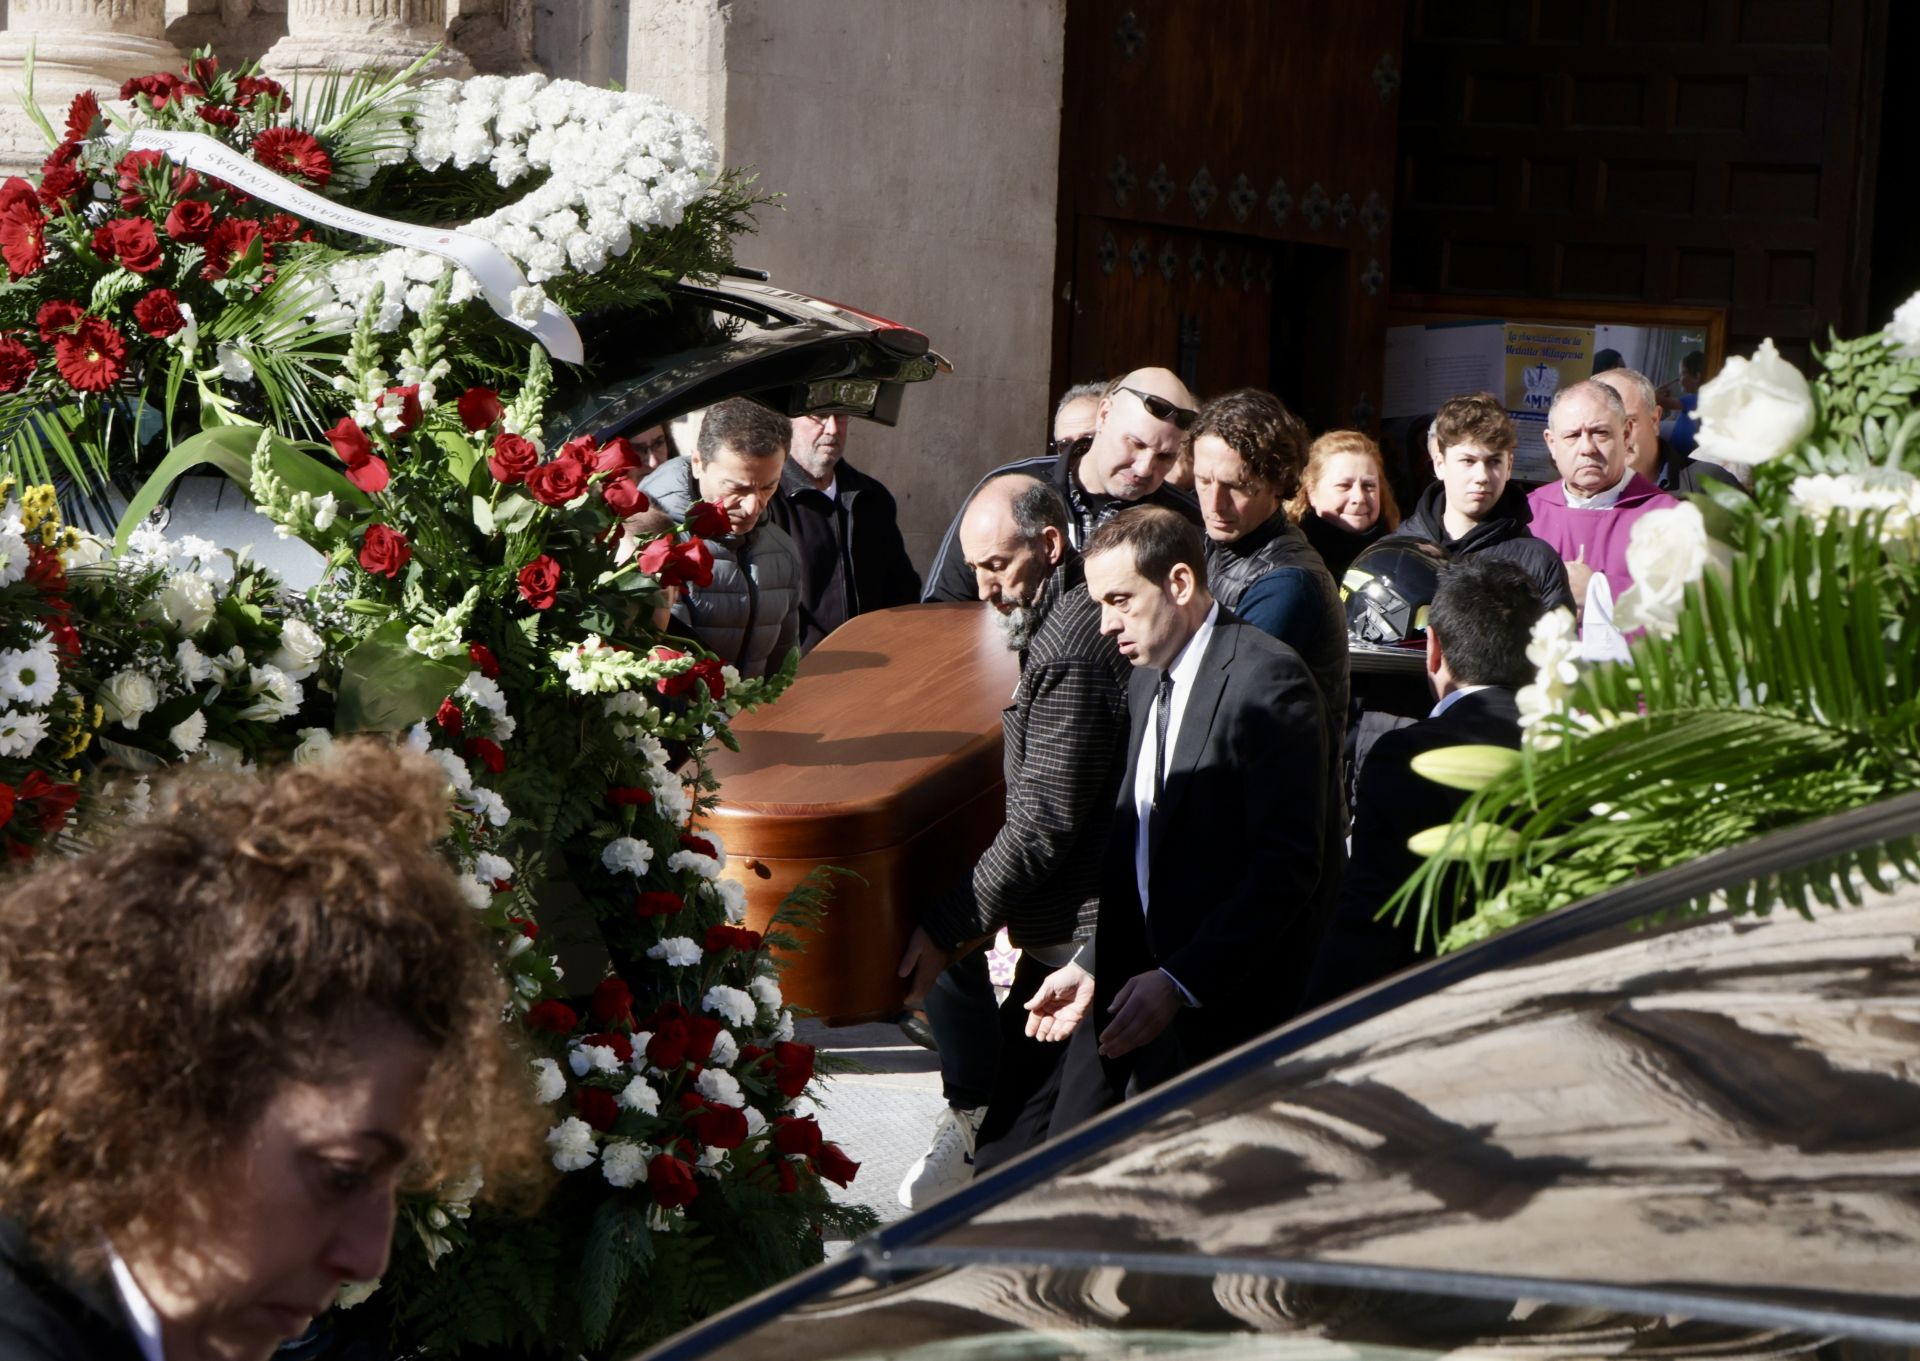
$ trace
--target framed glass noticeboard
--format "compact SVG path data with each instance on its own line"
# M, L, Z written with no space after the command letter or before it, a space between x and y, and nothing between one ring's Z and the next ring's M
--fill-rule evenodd
M1387 329L1382 417L1386 433L1398 429L1411 449L1435 410L1449 397L1485 391L1499 397L1514 419L1519 439L1515 460L1515 479L1532 483L1552 480L1555 475L1543 438L1548 407L1557 389L1609 368L1624 367L1642 372L1653 382L1660 401L1663 436L1684 435L1690 426L1695 391L1720 366L1725 350L1725 311L1721 308L1453 296L1394 296Z

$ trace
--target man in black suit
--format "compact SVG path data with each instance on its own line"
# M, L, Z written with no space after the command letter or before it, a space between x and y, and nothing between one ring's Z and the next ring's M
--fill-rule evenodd
M1031 1032L1044 1039L1072 1033L1052 1128L1057 1132L1282 1023L1298 1009L1321 928L1312 904L1322 870L1331 780L1325 701L1299 653L1218 606L1207 591L1204 543L1197 528L1173 510L1143 507L1123 512L1096 530L1083 551L1087 588L1102 610L1102 627L1132 664L1128 761L1106 850L1093 953L1049 976L1029 1005Z
M1443 569L1430 611L1426 636L1428 680L1438 700L1429 718L1385 733L1373 743L1359 771L1349 867L1310 990L1310 1005L1319 1005L1392 974L1418 961L1417 915L1410 907L1395 920L1379 918L1380 911L1422 862L1406 843L1419 832L1449 823L1470 795L1423 778L1411 768L1416 755L1454 745L1496 745L1518 750L1522 738L1515 697L1517 688L1534 680L1534 669L1526 654L1532 628L1544 611L1537 582L1515 563L1480 556L1457 560Z

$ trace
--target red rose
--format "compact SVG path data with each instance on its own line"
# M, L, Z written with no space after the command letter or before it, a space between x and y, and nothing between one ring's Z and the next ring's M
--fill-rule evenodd
M517 916L508 916L508 923L514 927L524 936L530 940L538 940L540 929L537 923L528 919ZM496 881L496 891L502 891L501 885L502 881Z
M196 200L181 200L172 207L165 221L165 229L169 236L184 243L199 244L206 242L214 228L213 210L207 203Z
M751 952L757 950L763 942L762 933L747 928L726 924L716 924L708 929L703 942L703 948L708 952L729 949Z
M685 1006L675 1000L662 1003L653 1013L639 1023L638 1029L648 1031L658 1031L670 1021L684 1021L690 1014Z
M31 377L37 366L37 362L31 351L17 339L11 336L0 337L0 393L8 393L16 391L23 387Z
M538 1003L531 1007L526 1017L526 1023L530 1028L564 1036L571 1034L578 1024L578 1018L572 1008L561 1002L549 999Z
M209 102L202 102L196 109L197 116L211 125L224 128L236 126L239 120L239 114L232 109Z
M623 519L646 510L650 504L649 499L632 479L624 474L614 474L600 484L600 494L610 510Z
M822 1148L822 1134L816 1119L810 1116L800 1118L781 1116L774 1121L774 1143L779 1152L785 1155L816 1156Z
M500 774L504 769L506 764L504 754L500 746L490 739L477 737L466 740L463 747L463 753L467 758L480 760L492 774Z
M750 1067L769 1055L769 1051L758 1045L745 1045L740 1048L737 1063L742 1066Z
M603 1024L609 1024L629 1016L632 1005L631 993L625 982L616 977L610 977L598 983L592 995L590 1009L594 1019ZM630 1048L627 1059L632 1058Z
M780 1160L774 1163L777 1179L777 1193L782 1194L793 1194L797 1192L799 1183L792 1162Z
M417 384L400 387L387 388L387 395L400 397L401 402L398 433L408 433L416 427L421 419L422 413Z
M747 1136L747 1124L743 1109L723 1104L709 1104L688 1119L687 1123L701 1143L710 1148L729 1150L738 1148Z
M244 260L260 233L259 223L253 219L225 218L216 225L205 244L206 258L200 277L210 281L223 279Z
M815 1170L824 1178L844 1188L848 1186L857 1174L860 1164L847 1157L839 1145L831 1142L823 1142L820 1152L812 1159Z
M711 550L703 539L695 538L675 546L673 551L675 560L674 573L682 584L704 589L712 584L714 559Z
M165 338L181 330L185 325L185 318L180 309L176 295L167 288L156 288L143 295L131 308L133 319L145 333L156 338Z
M504 416L504 409L497 392L492 389L476 386L468 389L460 398L457 405L458 415L464 427L470 432L477 433L490 427Z
M636 894L635 905L636 914L642 917L669 915L676 914L685 908L685 902L679 895L668 891L644 891Z
M688 1017L685 1023L688 1035L686 1054L691 1061L703 1063L710 1058L713 1045L724 1028L720 1021L712 1017L695 1015Z
M583 465L571 458L557 458L552 461L534 468L525 475L525 482L530 495L543 504L556 507L562 506L583 494L587 487L587 472Z
M561 566L549 555L541 554L521 569L518 575L518 585L521 596L536 610L546 610L553 607L562 578Z
M112 244L112 253L117 256L121 265L135 273L151 273L164 263L164 257L151 221L143 218L116 218L105 225Z
M539 456L533 445L521 436L503 432L494 439L494 453L486 459L489 470L493 477L502 484L511 485L523 482L529 473L539 467Z
M685 675L688 680L698 680L705 684L712 699L717 702L724 697L726 688L722 668L723 664L716 659L708 658L700 661Z
M609 473L640 469L645 466L643 458L625 437L617 437L603 445L591 461L594 472Z
M692 1168L685 1162L664 1152L653 1156L648 1165L648 1188L657 1204L664 1208L674 1208L688 1204L698 1196L699 1188Z
M597 442L591 435L582 435L566 441L557 452L555 458L576 462L585 470L591 472L598 448Z
M331 177L333 166L328 153L311 134L289 127L275 127L264 130L255 137L252 146L254 158L268 169L316 188L324 187Z
M646 1047L646 1057L650 1064L663 1070L670 1070L677 1067L684 1061L689 1037L686 1020L672 1019L658 1022Z
M719 506L707 501L697 501L689 507L686 521L688 530L695 535L704 538L725 538L732 532L727 513Z
M583 1036L580 1042L583 1046L588 1045L607 1048L612 1051L622 1065L630 1063L634 1055L633 1043L627 1036L611 1032L602 1032Z
M98 98L92 90L85 90L76 95L70 104L66 125L66 140L76 142L86 139L91 132L94 124L100 117L100 106Z
M651 791L643 787L610 787L607 792L608 801L620 807L645 806L652 803L653 797Z
M12 817L16 803L15 789L11 786L0 780L0 826L4 826Z
M799 1042L781 1042L774 1045L775 1079L777 1088L790 1099L798 1099L814 1075L814 1046Z
M435 721L438 726L457 737L464 729L464 714L460 707L452 698L448 697L442 701L435 715Z
M582 1086L574 1091L574 1104L578 1116L594 1129L604 1131L611 1129L618 1118L618 1109L614 1096L609 1092L600 1088Z
M397 577L412 557L412 550L404 536L384 525L374 524L367 529L359 554L359 563L369 574L384 575L391 579Z
M469 643L469 657L482 675L488 678L497 678L500 673L500 666L494 654L481 643Z
M125 341L116 327L103 318L87 316L78 323L73 334L60 336L56 343L56 364L63 378L77 390L99 392L112 388L125 373Z
M325 434L336 454L346 466L348 480L361 490L371 494L384 491L390 482L389 468L384 460L373 455L370 437L349 417L343 417Z

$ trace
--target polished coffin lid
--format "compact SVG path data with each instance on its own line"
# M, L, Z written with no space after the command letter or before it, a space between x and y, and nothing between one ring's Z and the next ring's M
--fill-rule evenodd
M711 764L721 786L721 803L705 820L722 834L731 854L778 858L842 857L903 843L967 802L1000 788L1002 777L1001 715L1018 680L1018 665L986 605L929 603L858 615L817 646L801 663L796 681L778 702L731 724L741 750L719 752Z

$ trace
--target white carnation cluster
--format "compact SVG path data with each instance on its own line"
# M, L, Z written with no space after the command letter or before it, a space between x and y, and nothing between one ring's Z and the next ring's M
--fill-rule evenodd
M1881 468L1862 473L1797 477L1790 486L1790 499L1822 529L1836 516L1850 525L1870 516L1881 516L1879 538L1886 545L1920 538L1920 480L1902 470Z
M630 250L635 232L673 227L712 183L718 164L716 149L697 121L650 96L604 89L532 73L508 78L493 76L431 82L416 90L411 157L424 168L485 169L504 188L543 171L546 179L517 201L461 229L494 244L521 268L532 286L514 291L514 316L528 322L539 315L545 298L538 285L568 272L591 275ZM351 325L378 285L385 286L374 328L389 333L401 327L406 312L423 313L445 261L418 251L398 249L339 263L329 277L339 301L328 317L343 327ZM479 286L465 269L457 269L448 300L456 305L477 295ZM431 382L434 375L408 376L406 380Z

